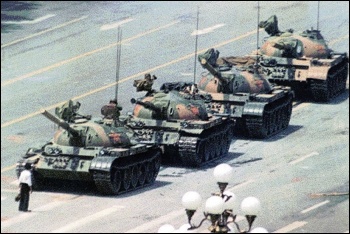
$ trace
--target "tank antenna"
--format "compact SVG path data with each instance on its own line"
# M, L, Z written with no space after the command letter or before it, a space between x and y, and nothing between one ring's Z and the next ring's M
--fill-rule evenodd
M119 28L121 27L118 27L118 31L117 46L117 51L116 68L116 84L115 97L116 101L118 97L118 90L119 78L120 62L121 50L121 46L122 30Z
M199 6L197 6L197 25L196 32L195 47L194 65L194 81L193 81L195 84L196 80L195 82L196 78L196 68L197 52L198 37L198 33L199 17Z
M320 1L318 1L318 6L317 10L318 8L317 17L317 32L319 29L319 13Z
M256 66L258 62L258 57L259 51L258 53L259 47L259 31L260 11L259 1L257 1L257 46L256 55L257 57L256 62Z

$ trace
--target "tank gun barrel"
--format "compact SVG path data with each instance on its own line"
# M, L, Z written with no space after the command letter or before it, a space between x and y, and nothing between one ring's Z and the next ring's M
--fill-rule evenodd
M66 122L56 117L47 111L45 109L42 113L43 115L51 121L58 125L69 132L70 133L75 137L79 136L79 131L76 130L71 127L70 127L69 123Z
M150 109L158 113L161 112L161 108L155 106L153 103L149 102L144 102L137 100L133 98L131 100L132 105L133 104L138 104L143 106L148 109Z
M224 82L225 81L222 76L220 71L217 70L219 69L215 69L207 60L207 59L202 58L200 61L201 64L203 68L207 69L210 73L219 79L219 80Z

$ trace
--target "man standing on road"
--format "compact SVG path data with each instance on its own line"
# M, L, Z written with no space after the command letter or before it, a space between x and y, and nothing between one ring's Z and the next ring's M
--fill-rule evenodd
M19 207L19 211L28 212L30 212L30 210L28 210L30 193L32 193L32 188L31 169L31 165L30 163L26 163L25 166L25 170L22 171L19 178L20 198Z

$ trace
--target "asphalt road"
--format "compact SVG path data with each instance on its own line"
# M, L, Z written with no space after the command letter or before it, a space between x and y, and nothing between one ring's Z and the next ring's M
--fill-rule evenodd
M266 228L269 232L316 233L349 233L349 89L326 105L305 100L294 104L290 125L286 131L267 140L233 139L228 157L211 163L200 169L192 169L168 166L162 168L154 185L144 189L114 197L102 197L90 186L58 187L32 193L30 204L31 213L19 213L13 199L17 191L17 184L14 165L27 148L45 143L53 136L55 126L39 113L43 109L51 111L58 105L70 99L77 100L82 103L81 112L99 117L101 106L115 96L117 27L122 26L122 49L118 98L125 114L132 109L131 98L143 96L132 87L133 79L140 79L147 71L159 77L153 88L159 88L163 82L176 81L193 81L195 41L197 6L199 7L199 22L198 53L214 46L223 55L245 55L256 48L257 34L257 15L256 2L39 2L35 3L15 2L2 3L1 60L1 232L156 232L161 225L168 223L178 228L187 221L184 209L181 205L181 195L190 190L197 190L205 199L218 190L212 175L215 166L220 163L227 163L234 167L235 179L227 188L237 195L237 211L240 216L239 204L246 196L254 196L260 199L263 210L253 225ZM273 14L277 15L280 29L294 28L298 32L317 25L317 2L277 2L261 2L260 20L266 19ZM319 28L333 50L349 53L349 2L321 2ZM202 217L201 212L196 212L193 222L198 223ZM198 77L203 70L197 63L196 72ZM260 41L267 35L260 30ZM204 224L198 231L207 232ZM243 219L240 226L246 227Z

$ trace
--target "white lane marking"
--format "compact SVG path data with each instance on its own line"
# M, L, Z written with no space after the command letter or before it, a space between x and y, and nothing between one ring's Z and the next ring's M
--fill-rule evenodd
M28 36L11 42L1 45L1 48L3 48L20 42L26 40L40 35L46 33L63 27L68 25L79 21L83 19L87 18L87 16L84 16L77 19L72 20L57 26L51 28Z
M30 216L37 215L36 211L45 211L54 209L54 208L59 206L64 203L66 202L62 201L55 201L57 202L53 202L46 205L38 208L29 213L22 213L19 215L7 220L1 222L1 227L8 227L13 225L19 222L21 222L29 218Z
M112 24L107 24L100 27L100 29L101 31L108 30L115 28L121 25L129 22L135 20L133 19L129 18Z
M185 208L180 210L174 211L166 215L160 217L151 221L127 231L124 233L142 233L147 231L153 228L154 229L158 230L159 227L166 223L170 220L181 216L186 216Z
M4 192L15 193L19 192L19 189L15 190L16 189L2 189L1 192Z
M310 103L303 103L299 104L297 106L293 107L293 111L292 114L296 113L294 112L302 108L306 108L305 107L310 105Z
M303 226L308 223L304 221L295 221L297 222L293 222L293 223L286 226L273 232L274 233L286 233Z
M20 212L20 214L9 219L5 220L1 222L1 226L2 228L11 226L15 224L23 221L29 218L30 217L38 214L37 211L45 211L52 210L57 207L69 201L55 201L45 205L32 210L32 212L26 213L24 213ZM74 197L73 195L72 197Z
M293 165L302 161L312 156L319 155L319 153L317 152L313 152L309 154L297 159L293 161L289 162L289 164Z
M193 73L179 73L183 76L193 76L195 74Z
M73 229L78 228L76 227L82 226L87 223L90 223L94 221L110 214L125 207L123 206L115 206L111 207L101 211L94 214L75 221L58 229L52 231L52 233L56 233L69 232Z
M328 200L324 201L308 208L300 212L302 213L303 213L303 214L315 209L320 207L330 202L331 201Z
M33 24L38 23L52 17L57 16L54 14L50 14L43 16L33 20L16 21L6 21L0 23L4 24Z
M211 27L206 28L201 30L196 30L191 33L191 36L206 34L211 32L218 28L220 28L226 25L224 24L218 24L216 25L215 25Z
M251 180L246 181L237 185L233 187L228 189L228 191L231 191L232 193L232 190L240 188L244 186L253 182L255 181L251 179Z
M17 180L15 180L9 183L12 185L20 186L19 185L19 181Z

